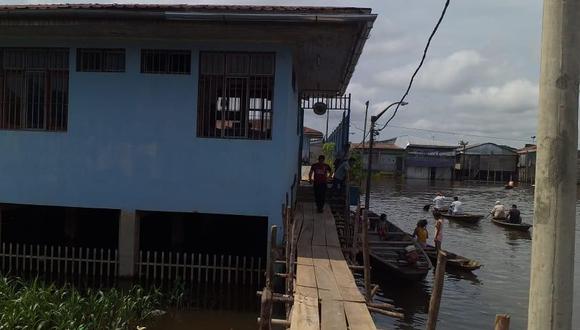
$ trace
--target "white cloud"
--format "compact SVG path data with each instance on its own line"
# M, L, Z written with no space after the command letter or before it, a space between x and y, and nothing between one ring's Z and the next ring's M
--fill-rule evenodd
M487 62L481 54L475 50L461 50L442 58L436 58L426 61L418 75L415 82L415 88L420 89L436 91L456 91L464 88L478 79L487 78L496 74L497 72L491 64ZM409 64L401 67L380 72L375 75L375 79L378 83L390 86L402 87L407 85L412 74L416 68L417 64Z
M469 90L469 92L460 94L453 97L453 104L459 107L481 108L506 112L521 112L537 108L538 98L538 85L526 80L520 79L507 82L500 86L480 87L476 87Z

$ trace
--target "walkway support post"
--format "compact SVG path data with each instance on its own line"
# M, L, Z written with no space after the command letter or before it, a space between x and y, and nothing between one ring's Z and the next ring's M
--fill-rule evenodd
M542 30L541 65L538 130L534 223L532 246L531 278L528 314L528 330L571 329L572 325L575 230L576 176L578 126L578 99L580 56L579 40L580 30L580 0L544 0Z
M445 270L446 266L447 256L445 252L441 250L439 250L436 267L435 277L431 296L429 305L427 325L426 328L428 330L435 330L439 311L440 307L440 303L443 290Z
M121 210L119 218L118 247L119 262L118 275L121 277L131 278L137 275L137 262L140 246L139 238L140 234L140 220L136 210Z

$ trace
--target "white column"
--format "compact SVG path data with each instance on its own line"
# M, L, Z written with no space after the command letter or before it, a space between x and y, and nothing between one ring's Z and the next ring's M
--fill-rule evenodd
M539 330L571 329L572 325L575 239L576 171L578 126L578 100L580 56L580 0L544 0L539 108L535 201L530 293L528 316L528 330Z
M134 210L121 210L119 218L118 252L119 260L119 277L132 277L136 275L136 264L139 252L139 246L140 224L139 218Z

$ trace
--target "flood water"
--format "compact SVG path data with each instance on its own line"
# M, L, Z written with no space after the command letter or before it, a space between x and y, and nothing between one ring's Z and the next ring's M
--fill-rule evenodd
M499 313L511 314L511 329L526 329L531 249L531 235L509 231L493 224L487 219L483 219L479 224L466 226L445 220L443 245L445 249L477 260L485 266L471 274L459 273L446 273L438 325L438 329L489 329L493 327L495 315ZM492 185L455 182L434 182L386 179L374 181L372 188L371 208L378 213L387 213L389 220L410 233L419 219L427 219L431 241L434 234L433 226L434 222L431 213L423 212L422 207L430 202L437 191L441 191L447 196L461 196L465 211L484 214L492 208L496 200L501 200L505 205L518 204L525 222L532 222L534 188L527 186L505 191L502 185ZM256 288L221 288L211 287L191 295L198 300L196 306L178 311L171 311L147 325L147 329L158 330L213 329L253 329L257 327L256 319L259 313L258 299L255 294ZM379 329L424 329L434 274L430 273L422 282L408 283L391 280L376 272L371 280L382 287L376 300L391 303L403 309L406 316L402 321L377 314L373 315ZM576 247L574 329L580 329L580 255L580 243ZM580 222L577 223L576 242L580 241ZM358 281L362 285L362 277ZM580 220L580 206L578 216Z
M446 273L438 324L440 329L489 329L493 327L495 315L499 313L511 314L511 329L525 329L527 325L527 315L531 252L531 235L508 231L484 218L479 224L465 226L445 219L443 247L448 250L480 261L484 266L472 274ZM422 207L430 202L437 191L442 191L445 196L459 196L463 203L465 212L486 214L498 199L506 205L517 204L524 222L532 222L534 188L529 186L506 190L500 185L494 185L454 182L433 182L389 179L374 181L371 192L371 209L378 213L386 213L391 221L407 232L412 232L418 219L427 219L431 244L434 233L434 221L431 213L423 212ZM411 284L392 281L374 273L373 281L379 283L382 289L379 299L403 308L406 316L404 320L396 320L375 314L377 326L384 329L425 329L430 295L434 274L430 273L423 282ZM575 313L573 317L573 328L580 329L580 238L580 221L576 228L575 286ZM580 219L580 203L577 203L577 219Z

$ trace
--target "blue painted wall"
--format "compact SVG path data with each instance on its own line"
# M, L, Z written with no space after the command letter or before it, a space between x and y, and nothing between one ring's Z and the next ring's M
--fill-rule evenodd
M69 112L68 131L63 133L0 130L0 202L83 207L150 210L267 216L272 224L281 224L281 207L296 175L299 140L297 132L298 106L297 96L292 87L292 56L289 48L273 45L224 45L159 42L115 41L29 41L25 44L19 41L1 40L0 47L27 46L70 47ZM196 115L198 76L198 54L200 50L244 50L277 52L273 116L273 139L265 141L196 138ZM140 74L140 48L172 48L192 50L192 75ZM76 47L126 47L126 73L84 73L75 71Z

